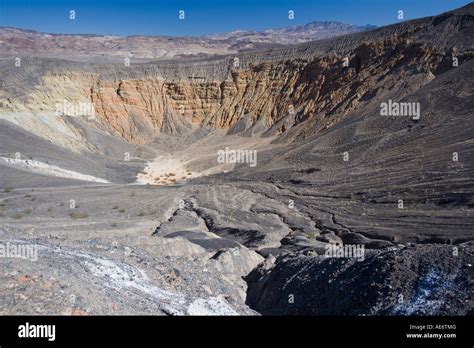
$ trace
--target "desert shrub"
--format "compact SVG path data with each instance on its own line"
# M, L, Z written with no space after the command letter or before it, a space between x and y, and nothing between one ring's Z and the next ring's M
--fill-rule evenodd
M87 218L88 216L88 214L86 213L74 212L70 212L69 215L72 219L76 219Z

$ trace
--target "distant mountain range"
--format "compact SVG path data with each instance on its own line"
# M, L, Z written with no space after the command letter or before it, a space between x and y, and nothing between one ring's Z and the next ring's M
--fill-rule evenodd
M53 55L60 58L79 60L88 60L92 57L102 57L106 59L122 59L126 57L133 59L170 59L190 57L205 57L256 49L262 49L322 39L371 29L376 26L358 26L337 22L312 22L307 24L263 31L248 31L240 30L226 33L195 37L145 36L129 36L125 37L109 35L72 34L53 34L9 27L0 27L0 50L3 55L23 55L44 57Z
M292 26L279 29L269 29L261 32L255 31L246 31L240 30L222 34L213 34L206 37L219 40L226 39L231 39L240 42L257 42L264 43L291 44L310 41L346 34L372 29L377 27L372 25L358 26L339 22L329 21L319 22L315 21L304 25Z

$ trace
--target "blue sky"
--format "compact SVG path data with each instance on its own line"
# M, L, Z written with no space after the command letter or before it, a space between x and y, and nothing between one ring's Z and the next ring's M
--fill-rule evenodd
M170 35L175 36L198 35L242 29L247 30L261 30L303 24L313 21L338 21L359 25L371 24L382 25L397 22L397 10L402 9L405 14L405 19L410 19L433 15L468 4L469 0L248 0L65 0L0 0L0 26L10 26L54 33L77 33L127 35ZM70 20L68 12L72 9L76 11L76 20ZM178 10L185 10L185 20L178 20ZM295 11L295 20L289 20L287 14L290 9Z

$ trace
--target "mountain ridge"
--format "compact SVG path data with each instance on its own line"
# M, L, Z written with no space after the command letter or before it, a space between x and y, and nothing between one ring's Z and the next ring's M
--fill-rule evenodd
M3 51L5 55L22 54L32 54L38 56L46 56L42 50L56 53L56 57L78 60L95 57L146 59L164 59L200 56L205 57L261 48L275 47L300 42L305 42L370 29L374 26L358 26L337 22L311 22L304 25L299 25L275 29L269 29L262 31L255 31L239 30L226 33L195 36L134 35L124 36L116 35L76 34L49 33L28 29L24 29L12 27L0 27L0 40Z

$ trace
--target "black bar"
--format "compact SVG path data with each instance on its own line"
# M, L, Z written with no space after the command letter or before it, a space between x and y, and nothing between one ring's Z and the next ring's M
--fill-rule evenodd
M317 343L328 345L340 344L349 345L359 344L396 345L402 344L432 346L439 345L472 347L473 339L473 317L295 317L197 317L89 316L84 317L54 316L2 316L0 320L0 348L30 345L96 344L105 345L129 344L134 346L147 343L205 345L240 344L274 345L279 344L292 346ZM40 325L55 325L55 339L52 343L46 338L18 338L19 326L26 323ZM456 334L456 338L407 338L407 334L430 334ZM413 328L425 325L423 330Z

